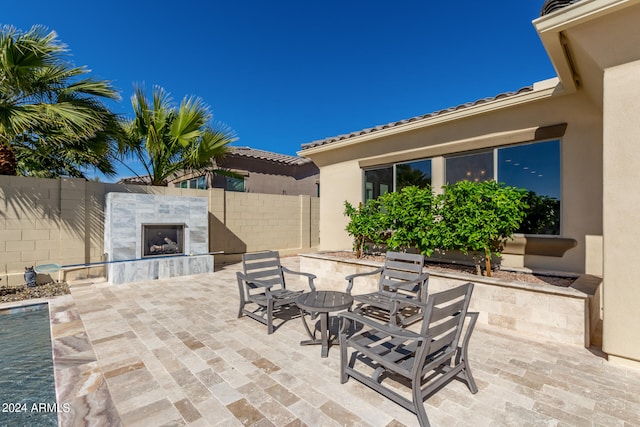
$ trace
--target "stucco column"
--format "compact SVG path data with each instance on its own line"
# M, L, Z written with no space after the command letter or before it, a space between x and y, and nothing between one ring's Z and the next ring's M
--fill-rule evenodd
M356 206L363 201L363 173L357 161L348 161L325 166L321 168L320 174L322 186L320 200L320 241L319 250L331 250L350 249L352 245L352 240L345 229L349 219L344 215L344 207L345 201L349 201L352 205Z
M603 114L603 229L604 239L603 292L604 308L603 351L609 354L611 361L640 367L640 262L638 262L640 238L640 128L640 60L619 66L606 69L604 75Z
M445 160L443 156L438 156L431 159L432 165L432 179L431 186L434 194L442 194L443 192L442 187L446 184L445 179Z

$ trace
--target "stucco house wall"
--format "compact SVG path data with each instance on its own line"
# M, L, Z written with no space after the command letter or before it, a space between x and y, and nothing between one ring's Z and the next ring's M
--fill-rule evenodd
M640 239L640 227L636 226L640 203L640 75L640 0L604 0L548 1L543 6L543 15L532 22L557 73L557 78L536 83L532 88L435 113L303 145L300 155L310 158L319 166L323 196L320 202L320 249L350 248L351 240L344 230L347 221L342 213L344 200L357 204L364 199L363 168L422 158L432 158L432 186L437 190L444 182L444 155L475 149L542 140L540 134L549 135L550 125L567 124L564 133L556 136L561 140L561 227L560 236L545 238L547 243L575 240L576 245L561 256L544 256L527 253L532 236L519 236L506 247L502 265L540 270L564 271L602 276L602 285L597 295L602 295L603 349L610 361L640 368L640 295L638 284L640 265L637 261L637 243Z
M539 140L545 128L560 124L568 124L561 138L561 166L562 186L561 237L575 239L578 246L567 251L563 257L551 257L536 255L509 255L503 262L508 266L581 273L585 271L587 252L598 248L588 248L585 236L602 236L602 116L597 107L585 95L567 96L554 96L558 83L556 79L536 86L532 91L513 96L510 101L523 101L518 105L506 104L498 99L492 107L485 104L439 117L439 123L424 123L423 127L363 141L325 152L308 153L312 150L304 150L320 167L320 178L324 191L320 203L321 250L350 248L352 242L345 230L347 219L342 213L345 200L355 205L363 200L363 168L396 162L426 158L432 158L433 187L438 190L443 184L443 155L485 148L502 146ZM486 111L473 111L481 108Z

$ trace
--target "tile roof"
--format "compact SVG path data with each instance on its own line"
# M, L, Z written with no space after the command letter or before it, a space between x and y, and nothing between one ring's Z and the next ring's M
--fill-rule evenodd
M312 163L310 159L271 152L244 146L231 146L229 152L224 157L240 157L258 159L286 165L299 166ZM126 177L121 179L116 183L120 184L135 184L148 185L151 179L149 175Z
M577 2L581 0L546 0L541 9L540 16L543 16L565 7L572 4Z
M318 147L336 142L386 129L416 121L430 118L463 109L519 94L532 91L534 86L527 86L515 91L502 93L495 96L481 99L476 101L463 104L423 115L412 117L411 118L369 128L358 131L318 140L302 145L302 150Z
M124 177L115 183L117 184L130 184L149 185L151 181L151 177L148 175L144 175L142 176L138 176Z
M270 152L249 147L231 147L228 156L244 157L257 159L290 165L301 165L311 163L311 160L305 158Z

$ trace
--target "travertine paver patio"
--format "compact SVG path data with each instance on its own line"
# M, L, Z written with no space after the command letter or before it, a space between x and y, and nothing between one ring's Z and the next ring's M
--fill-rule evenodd
M240 266L232 264L215 273L114 286L104 283L80 282L71 285L72 296L56 300L51 304L56 379L60 402L71 402L72 412L61 415L61 425L107 425L144 426L165 425L218 426L415 426L416 416L352 379L346 385L339 382L339 347L332 348L327 359L321 359L319 347L298 345L306 336L299 318L290 319L272 335L267 335L265 326L249 318L236 319L238 294L235 273ZM517 426L556 425L579 426L640 426L640 371L615 366L584 348L532 340L479 326L471 339L470 363L480 390L476 395L470 394L465 385L456 381L425 402L433 426ZM284 264L295 269L297 257L283 259ZM295 287L305 287L300 281Z

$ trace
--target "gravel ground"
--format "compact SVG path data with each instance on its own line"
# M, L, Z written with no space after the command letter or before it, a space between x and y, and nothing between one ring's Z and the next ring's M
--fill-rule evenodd
M70 293L67 283L58 283L50 282L52 283L41 284L31 288L27 288L26 285L15 287L0 287L0 302L10 302L26 300L36 298L45 298L68 294Z
M576 279L576 277L561 276L522 272L509 271L497 269L492 271L492 278L496 278L513 281L518 281L535 284L550 284L554 286L567 287L571 285ZM474 267L456 264L440 263L435 263L429 262L427 266L430 270L437 271L446 271L476 275L476 271ZM354 252L342 251L340 252L326 253L338 257L344 257L352 259L356 259ZM366 255L360 260L384 262L384 255ZM483 276L486 274L483 270Z

